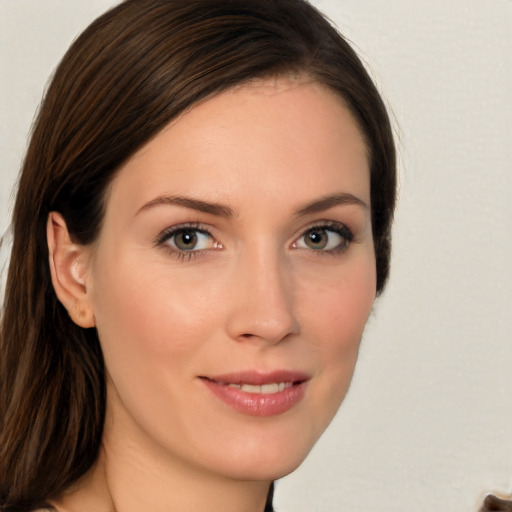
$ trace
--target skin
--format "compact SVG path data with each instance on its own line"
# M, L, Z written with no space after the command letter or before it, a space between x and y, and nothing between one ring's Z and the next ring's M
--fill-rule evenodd
M252 82L215 96L184 113L130 159L111 184L102 232L93 247L73 245L60 214L51 214L48 227L51 269L56 292L77 324L97 328L107 368L107 415L100 459L78 489L54 504L58 509L74 512L89 509L119 512L185 510L192 512L211 510L261 512L270 482L296 469L333 418L349 387L363 330L375 298L375 261L370 212L370 183L367 148L355 121L339 97L312 81L285 78ZM261 417L240 413L216 398L200 378L242 370L270 371L280 369L299 371L309 375L303 399L283 414ZM200 229L198 245L180 251L177 236L163 240L162 232L189 223ZM199 211L182 198L221 205L220 212ZM315 240L322 243L311 244L311 226L317 226Z

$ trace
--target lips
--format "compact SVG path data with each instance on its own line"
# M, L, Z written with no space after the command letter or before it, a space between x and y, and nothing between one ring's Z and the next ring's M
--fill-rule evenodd
M227 405L239 412L250 415L267 417L282 414L291 409L301 401L304 395L306 387L310 377L304 373L284 370L270 372L262 372L254 371L234 373L200 378L206 387L219 399Z

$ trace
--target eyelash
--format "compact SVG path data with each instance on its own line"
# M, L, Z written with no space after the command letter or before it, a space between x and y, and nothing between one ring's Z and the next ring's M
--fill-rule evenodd
M181 233L186 232L193 232L200 233L207 236L213 240L213 236L211 234L205 227L200 224L194 223L189 223L167 228L158 235L155 241L155 246L163 247L175 258L182 261L188 261L199 256L203 252L211 249L195 250L181 250L177 248L174 248L169 245L169 241ZM213 249L221 249L220 245Z
M167 228L158 235L154 242L155 246L163 247L175 258L182 261L188 261L200 256L206 251L222 249L222 245L215 242L213 237L209 231L203 225L196 223L189 223ZM322 221L307 228L292 245L293 249L308 250L319 255L334 255L343 253L348 249L354 237L350 229L345 225L341 223L332 221ZM208 249L182 250L170 246L169 241L183 232L194 232L209 237L213 243L213 247ZM298 247L298 241L311 234L320 231L335 233L343 240L336 246L331 249L316 249L305 247Z
M302 239L308 235L315 232L321 231L334 233L340 237L341 239L340 243L331 249L320 249L316 250L311 248L308 249L318 255L335 255L344 253L349 247L354 238L353 234L349 228L344 224L333 221L322 221L308 228L297 240ZM292 244L298 249L303 249L298 247L297 246L297 241Z

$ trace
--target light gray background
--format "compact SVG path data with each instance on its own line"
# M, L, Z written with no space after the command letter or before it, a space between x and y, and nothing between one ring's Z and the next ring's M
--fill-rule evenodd
M318 512L475 511L486 490L512 491L512 268L512 210L510 199L512 188L512 2L508 0L314 0L352 41L371 70L393 111L401 156L400 202L396 220L392 278L386 293L377 303L365 335L353 386L338 416L303 466L296 473L278 483L276 505L280 512ZM0 232L6 228L11 194L33 116L48 77L72 39L97 15L115 2L111 0L0 0Z

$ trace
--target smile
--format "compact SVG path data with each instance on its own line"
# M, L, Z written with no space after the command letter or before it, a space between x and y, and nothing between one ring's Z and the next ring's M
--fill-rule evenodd
M249 415L265 417L274 416L285 413L297 405L303 399L310 377L302 373L286 371L280 371L271 373L253 372L247 372L211 377L201 377L202 381L210 392L224 404L238 412Z
M237 389L239 389L246 393L263 394L271 394L280 392L287 388L293 386L293 382L280 382L278 383L273 383L261 385L243 384L227 384L227 386Z

